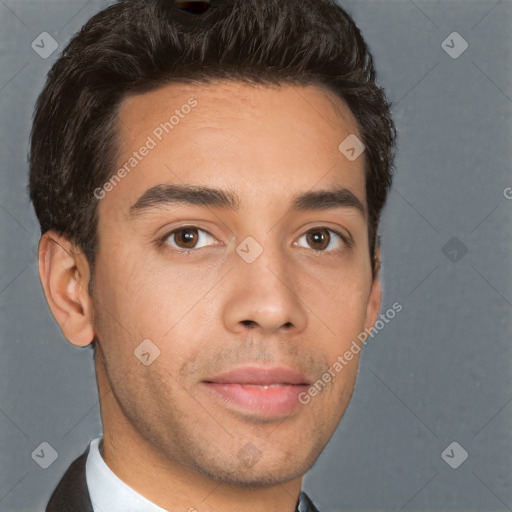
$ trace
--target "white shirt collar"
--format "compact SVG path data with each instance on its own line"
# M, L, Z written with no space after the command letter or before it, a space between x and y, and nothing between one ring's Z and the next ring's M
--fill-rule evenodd
M99 447L102 437L97 437L91 441L86 463L86 479L90 497L94 512L167 512L166 510L156 505L138 493L115 475L102 458Z

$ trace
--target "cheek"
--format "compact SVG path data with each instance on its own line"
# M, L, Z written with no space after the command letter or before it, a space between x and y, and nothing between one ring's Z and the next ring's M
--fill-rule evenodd
M348 265L322 275L317 274L313 280L307 278L305 295L306 303L321 317L325 314L334 324L350 322L349 324L363 322L371 284L371 279L363 267L353 266Z
M331 281L322 287L318 287L309 290L307 297L307 303L311 311L310 319L313 323L318 324L318 343L317 347L321 346L327 361L332 361L345 352L364 329L367 303L369 291L369 286L364 279L347 274ZM353 357L354 364L350 366L357 366L357 357Z
M198 316L205 306L201 300L216 281L210 269L195 268L192 273L192 266L166 265L149 257L146 251L117 239L112 236L104 237L96 258L94 301L95 319L94 324L95 330L109 358L112 372L113 366L138 364L133 352L144 340L149 339L160 352L158 361L171 370L179 368L191 355L191 338L201 323ZM172 352L168 349L172 343Z
M195 332L199 325L204 327L205 323L199 319L208 304L208 293L219 279L214 279L212 273L208 274L199 266L194 269L190 267L182 270L178 267L169 268L167 272L162 272L161 268L146 267L143 274L134 279L131 288L132 296L129 308L132 315L137 318L138 325L146 333L162 339L178 338L177 343L179 344L180 333ZM214 293L219 293L217 288Z
M116 350L116 357L120 357L122 351L129 353L145 338L151 338L146 332L144 321L147 317L151 317L151 312L146 309L147 299L149 292L140 272L135 271L136 267L120 249L111 245L98 252L96 260L95 275L94 303L95 315L95 329L100 340L103 340L104 350L112 352ZM127 351L127 346L132 349Z

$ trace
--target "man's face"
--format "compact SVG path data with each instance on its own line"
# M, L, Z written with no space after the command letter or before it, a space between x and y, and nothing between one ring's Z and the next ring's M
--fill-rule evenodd
M336 375L328 385L304 406L297 397L326 372L363 329L374 325L380 304L378 281L373 284L369 254L363 156L350 162L337 147L350 134L358 134L355 119L338 98L315 86L274 88L229 82L206 85L172 85L125 100L119 118L120 168L138 151L137 164L99 202L98 250L96 260L94 298L94 328L99 341L97 364L105 437L114 443L131 442L164 464L179 464L209 477L236 484L255 486L287 481L305 474L331 437L350 400L357 372L358 355ZM164 188L171 185L213 188L235 197L229 207L200 196L206 203L173 200ZM362 202L364 212L344 201L348 193L293 203L299 195L345 188ZM167 134L161 127L177 109L180 119ZM162 189L151 200L139 198L157 185Z

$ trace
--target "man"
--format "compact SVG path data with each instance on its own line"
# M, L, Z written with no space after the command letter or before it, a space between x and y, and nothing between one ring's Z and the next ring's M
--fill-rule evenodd
M301 488L302 478L327 444L348 406L355 382L359 352L339 370L338 358L375 325L380 309L378 222L390 185L395 133L383 91L376 84L370 53L350 16L335 4L324 0L238 0L201 3L201 8L167 0L121 1L97 14L75 36L51 70L35 112L30 159L30 192L41 227L39 270L46 299L65 337L75 346L93 346L104 433L70 467L51 497L46 511L155 512L164 510L233 511L312 511L317 510Z

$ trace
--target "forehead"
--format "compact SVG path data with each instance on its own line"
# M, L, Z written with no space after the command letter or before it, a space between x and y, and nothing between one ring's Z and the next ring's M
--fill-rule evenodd
M303 86L288 85L264 86L230 81L204 84L171 84L150 92L125 99L119 111L118 133L119 155L118 168L124 166L127 171L102 203L101 209L114 204L126 211L146 189L161 183L187 183L236 190L244 201L266 200L268 204L274 204L289 192L290 196L307 190L341 184L356 193L364 204L364 156L350 162L337 147L351 134L359 134L356 120L344 102L330 91L315 85Z

